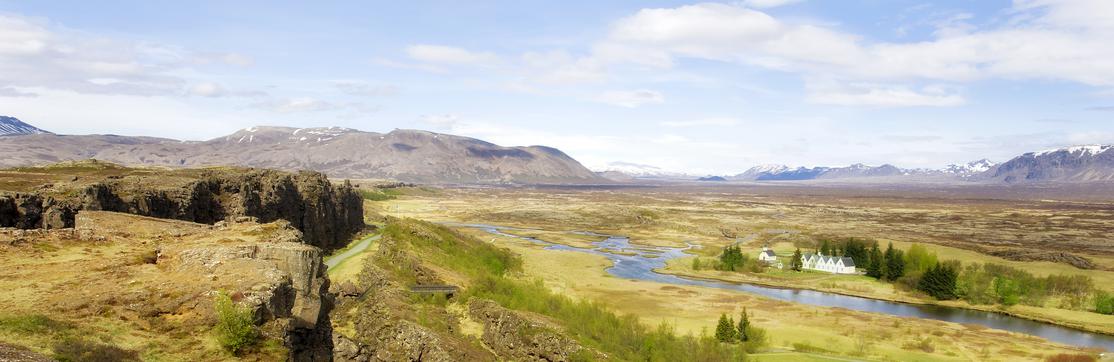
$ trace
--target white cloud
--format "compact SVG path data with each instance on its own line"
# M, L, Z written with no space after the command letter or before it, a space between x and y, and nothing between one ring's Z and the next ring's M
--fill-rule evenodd
M809 81L806 87L808 91L807 100L812 103L851 106L907 107L916 106L944 107L957 106L965 103L964 97L939 86L927 86L917 90L902 86L866 83L838 84L840 83Z
M489 66L498 61L499 57L493 53L487 52L475 52L461 48L441 45L418 44L407 47L405 50L408 56L413 59L421 62L437 64L464 65L474 65Z
M396 95L401 91L398 86L387 84L372 84L363 81L347 80L333 81L335 87L342 92L350 95L375 97L392 96Z
M681 128L711 126L732 126L740 123L738 119L722 117L720 118L709 118L692 120L678 121L665 121L660 123L661 125L666 127Z
M771 8L783 6L804 1L802 0L744 0L742 3L750 7L759 8Z
M219 97L227 94L227 90L219 84L212 82L203 82L192 85L188 90L190 94L203 97Z
M455 128L460 120L460 116L453 114L444 114L440 115L422 115L419 120L439 130L450 131Z
M256 103L255 107L280 113L317 112L322 111L339 110L341 106L324 100L308 97L299 97L295 98L279 99Z
M13 87L0 87L0 97L34 97L38 96L36 93L24 91Z
M650 90L640 89L641 90L621 91L608 91L601 94L595 98L596 101L617 106L629 108L635 108L645 104L663 103L665 99L663 94L659 92Z
M955 94L937 94L915 89L918 83L941 82L962 83L984 79L1029 80L1061 80L1095 86L1114 86L1114 29L1114 1L1020 0L1006 14L1008 20L997 26L978 29L971 25L972 15L963 13L954 14L933 22L936 30L932 39L914 42L872 41L830 25L783 21L759 10L734 5L707 3L669 8L645 9L615 22L609 35L599 42L585 59L592 59L606 67L618 64L633 64L662 68L674 67L677 58L693 58L730 62L799 74L804 78L825 77L845 84L880 83L893 85L852 92L809 94L807 98L820 103L875 105L927 105L944 106L962 104L962 98Z

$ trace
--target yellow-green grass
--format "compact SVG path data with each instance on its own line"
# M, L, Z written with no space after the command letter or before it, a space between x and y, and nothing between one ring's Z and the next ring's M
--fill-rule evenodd
M616 278L603 271L612 264L606 257L578 252L547 250L515 238L497 237L495 242L507 246L524 257L524 278L540 278L552 291L573 297L598 301L621 313L637 315L650 325L665 323L673 325L681 333L709 333L720 313L736 316L744 305L753 314L752 321L758 326L769 330L773 349L791 349L798 343L829 347L835 354L848 355L855 353L855 336L866 333L876 342L868 348L867 359L914 360L954 360L977 359L969 356L983 343L992 350L1019 350L1003 360L1039 360L1049 351L1078 351L1074 348L1052 343L1027 336L937 321L906 318L844 310L823 308L777 301L747 294L710 288L681 286ZM935 349L933 353L903 349L902 344L924 337L932 339ZM466 233L482 235L482 230L460 229ZM942 331L939 337L926 331Z

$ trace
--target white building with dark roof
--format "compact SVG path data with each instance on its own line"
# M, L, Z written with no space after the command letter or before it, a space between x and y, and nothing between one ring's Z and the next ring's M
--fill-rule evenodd
M857 273L855 264L853 259L849 257L841 257L825 256L819 253L805 253L802 257L802 268L808 270L814 270L837 274L853 274Z
M775 252L766 246L764 246L758 256L758 260L769 263L774 263L778 260Z

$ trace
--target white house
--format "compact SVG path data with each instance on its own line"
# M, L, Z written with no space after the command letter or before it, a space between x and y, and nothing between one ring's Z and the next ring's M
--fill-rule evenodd
M856 267L853 259L849 257L839 257L825 256L821 254L805 253L802 257L802 269L814 270L838 274L856 274Z
M777 257L774 251L769 249L767 246L763 246L762 250L758 256L758 260L769 263L774 263L777 261Z

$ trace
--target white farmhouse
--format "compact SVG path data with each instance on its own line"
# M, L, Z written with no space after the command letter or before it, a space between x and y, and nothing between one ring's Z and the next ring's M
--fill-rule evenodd
M853 259L849 257L839 257L825 256L821 254L805 253L802 257L802 269L814 270L838 274L856 274L856 267Z
M764 262L773 264L777 261L777 257L774 251L769 249L767 246L763 246L762 250L758 256L758 260Z

